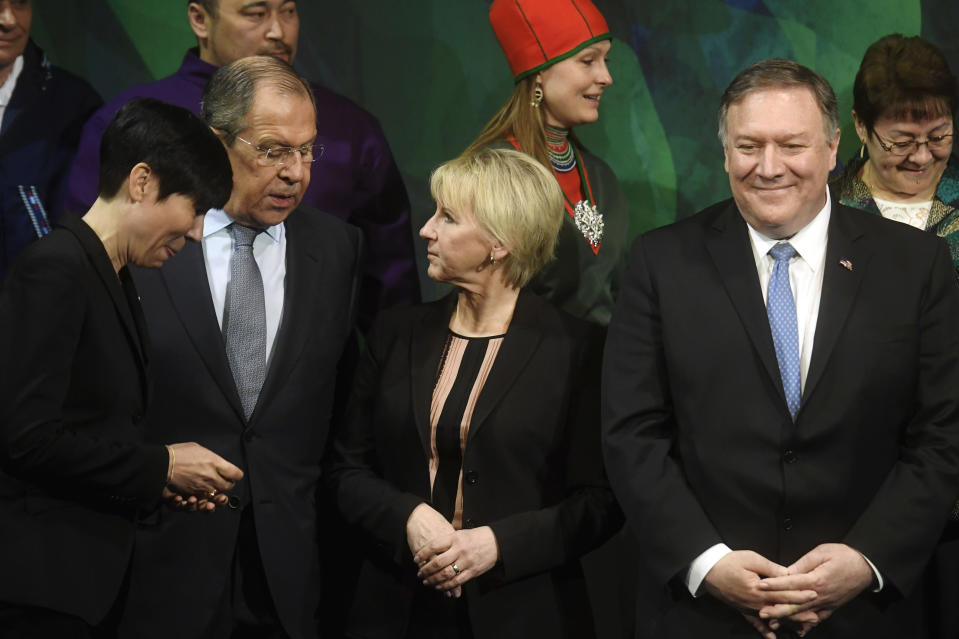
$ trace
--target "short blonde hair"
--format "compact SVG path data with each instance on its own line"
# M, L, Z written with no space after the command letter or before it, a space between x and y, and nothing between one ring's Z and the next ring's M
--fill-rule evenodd
M508 284L517 287L525 286L533 276L553 258L558 235L565 214L563 193L551 172L529 155L510 149L487 148L467 153L438 167L432 174L430 183L431 193L435 200L454 209L472 209L477 225L509 251L509 256L504 263L504 275Z

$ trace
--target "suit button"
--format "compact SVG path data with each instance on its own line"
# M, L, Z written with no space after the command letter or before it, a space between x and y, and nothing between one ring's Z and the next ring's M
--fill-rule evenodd
M783 520L783 528L785 531L789 531L792 529L793 525L792 519L788 517Z
M465 479L468 484L473 485L478 484L478 472L471 470L465 474Z
M253 440L255 435L254 434L252 430L247 430L243 435L243 437L244 441L248 443L252 441Z
M474 526L474 522L472 518L466 518L464 522L464 527L467 528L473 528Z
M790 450L786 450L783 454L783 458L786 463L791 464L795 463L798 459L798 458L794 451Z
M240 498L234 495L230 495L227 504L230 509L235 510L239 509L240 505Z
M136 425L142 422L143 418L143 417L142 413L137 412L132 415L131 419L133 424Z

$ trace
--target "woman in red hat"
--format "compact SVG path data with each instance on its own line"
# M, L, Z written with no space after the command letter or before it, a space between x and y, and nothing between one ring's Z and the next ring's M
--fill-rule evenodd
M626 260L628 213L626 201L615 174L606 163L587 151L571 132L574 126L596 121L602 94L612 82L606 63L612 36L604 18L590 0L494 0L490 9L490 21L515 77L516 85L512 95L466 151L470 152L489 146L510 145L533 156L553 172L564 193L567 219L562 228L555 260L529 284L529 288L571 314L607 326Z

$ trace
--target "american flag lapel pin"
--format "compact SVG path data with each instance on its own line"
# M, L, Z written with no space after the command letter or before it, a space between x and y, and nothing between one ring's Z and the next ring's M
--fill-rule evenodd
M850 271L854 270L853 269L853 266L851 261L847 259L841 259L839 262L844 268Z

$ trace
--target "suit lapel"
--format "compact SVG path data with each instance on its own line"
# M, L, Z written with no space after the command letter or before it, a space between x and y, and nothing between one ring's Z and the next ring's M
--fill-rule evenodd
M500 404L505 394L512 386L537 348L541 339L542 300L525 291L521 291L506 335L480 394L473 412L469 429L468 440L473 438L484 425L491 412Z
M244 415L231 370L226 356L223 337L216 316L211 297L202 250L201 243L188 242L177 256L170 259L160 272L173 305L188 336L221 390L242 421Z
M844 212L845 207L834 203L831 215L818 317L810 364L803 392L803 405L821 378L855 298L861 282L863 273L871 256L858 241L863 233ZM841 262L849 263L853 268L846 268Z
M707 236L706 245L729 297L762 363L779 394L785 410L786 401L756 267L746 225L742 219L735 204L731 202L729 206L717 216Z
M284 299L281 322L276 335L269 367L255 407L250 419L252 424L264 405L277 391L304 351L307 341L326 324L316 315L322 311L323 294L322 274L327 272L325 261L326 257L308 237L298 215L295 211L286 219L286 266Z
M72 214L62 215L58 224L74 234L87 254L99 278L108 292L116 312L120 319L142 371L146 370L147 363L145 347L145 343L141 338L146 336L142 326L138 326L133 314L133 309L139 310L139 301L134 299L128 300L127 295L103 245L96 233L80 218ZM136 295L131 283L131 291ZM127 273L122 268L121 273Z
M411 377L411 395L415 422L425 453L429 456L430 410L437 371L448 336L448 324L457 300L455 291L442 301L428 306L422 320L413 327L410 347Z

